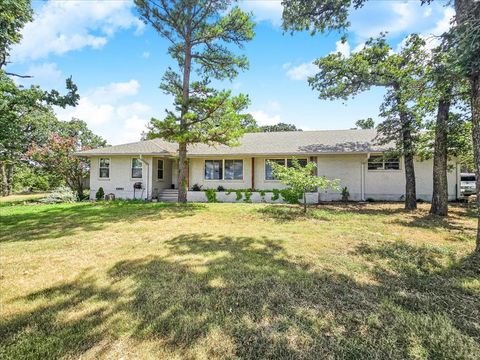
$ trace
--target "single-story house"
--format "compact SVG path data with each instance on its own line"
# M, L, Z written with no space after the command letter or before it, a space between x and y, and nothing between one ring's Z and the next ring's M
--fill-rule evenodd
M231 147L222 145L212 146L201 144L188 147L189 170L187 183L190 190L195 184L204 190L211 188L272 190L285 188L274 176L267 161L271 160L290 167L292 157L302 162L310 161L317 163L317 174L332 179L339 179L342 187L347 187L350 194L350 199L358 201L371 199L400 201L405 197L405 176L402 158L386 158L382 155L390 149L387 145L377 145L375 130L340 130L255 133L244 134L238 146ZM113 193L116 198L167 199L176 197L178 165L177 155L177 144L159 139L149 140L83 151L77 154L91 159L90 180L90 198L94 199L98 187L103 187L106 194ZM427 201L431 201L432 191L432 160L421 161L416 159L415 164L417 193L417 197ZM460 166L453 160L448 177L449 200L458 199ZM340 200L341 196L340 191L328 191L317 194L317 200L322 201ZM193 192L189 190L188 200L198 199Z

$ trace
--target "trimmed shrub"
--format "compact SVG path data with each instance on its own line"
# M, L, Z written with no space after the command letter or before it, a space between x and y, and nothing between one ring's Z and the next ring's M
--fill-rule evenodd
M99 187L99 188L96 193L95 198L96 196L96 200L103 200L105 197L105 195L103 187Z
M197 184L194 184L191 189L193 190L191 191L201 191L202 186Z
M63 186L56 189L46 197L42 199L39 200L40 202L49 204L60 203L72 203L78 201L76 193L69 188L64 186Z

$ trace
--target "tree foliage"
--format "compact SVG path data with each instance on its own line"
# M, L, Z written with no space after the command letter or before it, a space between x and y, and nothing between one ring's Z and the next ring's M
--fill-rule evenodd
M305 30L309 31L313 34L317 32L323 32L329 30L337 30L344 31L350 24L348 20L349 11L353 8L356 9L360 8L366 0L282 0L283 10L283 26L284 30L297 31L301 31Z
M31 6L30 0L2 0L0 3L0 70L6 64L11 46L19 43L22 38L21 31L25 24L31 21L33 13Z
M260 126L259 129L262 132L279 132L298 131L302 131L302 129L297 128L294 124L290 124L281 122L280 123L273 125L268 125Z
M232 50L232 46L243 47L243 43L252 39L254 35L251 15L244 12L239 7L231 7L232 0L182 0L170 1L134 0L140 16L146 24L150 24L159 34L170 42L169 54L177 63L179 71L169 68L162 79L161 89L174 98L174 109L167 111L164 119L152 119L148 137L159 137L179 143L179 173L178 177L179 191L178 201L186 202L187 154L187 146L196 143L235 145L236 141L253 122L251 115L242 113L249 104L248 96L241 94L233 97L230 91L215 90L211 85L211 79L223 80L232 79L241 71L248 67L248 62L245 56L235 54Z
M319 92L319 99L341 99L346 100L374 87L383 87L388 90L380 107L380 115L384 120L377 126L378 134L377 140L381 143L386 144L394 143L394 152L404 157L406 181L406 190L405 207L410 210L416 208L415 171L413 158L416 152L416 147L424 113L424 108L418 100L418 94L422 92L425 87L426 52L424 39L417 35L412 35L407 38L404 46L400 52L394 53L386 41L384 36L374 39L369 39L362 50L345 57L338 53L331 54L315 61L320 71L308 80L311 87Z
M303 200L303 209L305 213L307 211L306 194L308 192L315 191L318 189L322 190L333 189L339 190L339 180L329 180L325 177L316 175L316 164L313 162L309 162L304 166L301 165L298 160L294 158L292 161L292 166L287 166L270 161L268 163L272 168L275 178L292 189L294 193L302 194Z
M374 129L375 125L375 123L373 119L369 117L370 118L364 119L360 119L355 122L355 124L358 128L363 129Z

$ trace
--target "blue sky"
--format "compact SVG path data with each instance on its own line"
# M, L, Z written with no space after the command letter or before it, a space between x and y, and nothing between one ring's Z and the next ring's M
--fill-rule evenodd
M137 141L151 117L162 118L165 108L171 107L171 100L157 88L165 70L172 63L166 51L168 43L137 18L132 1L34 1L35 20L24 28L24 40L13 49L9 70L34 75L33 80L22 80L23 84L35 83L45 88L63 89L65 78L71 75L78 86L81 98L76 108L56 109L57 114L63 121L75 117L85 120L94 131L104 137L112 144ZM345 55L360 48L367 38L388 31L388 39L394 49L399 47L407 34L415 32L423 35L433 44L432 34L440 34L448 28L453 11L443 1L436 1L430 6L420 6L419 1L371 0L360 10L352 12L348 43L341 45L339 34L334 33L311 36L307 33L285 34L279 28L282 8L279 0L252 0L239 2L241 8L254 13L256 37L242 49L250 61L250 68L231 82L221 83L222 87L249 94L252 103L249 109L260 125L282 122L292 123L305 130L352 128L356 120L368 117L376 119L383 94L382 89L374 89L346 102L318 100L316 93L309 88L306 77L315 73L312 60L338 50Z

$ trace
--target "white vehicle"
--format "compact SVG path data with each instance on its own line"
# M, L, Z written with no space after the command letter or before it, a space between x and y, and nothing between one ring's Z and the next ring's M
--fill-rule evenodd
M476 178L474 173L461 173L460 176L460 195L462 198L467 197L471 195L475 195L476 193Z

